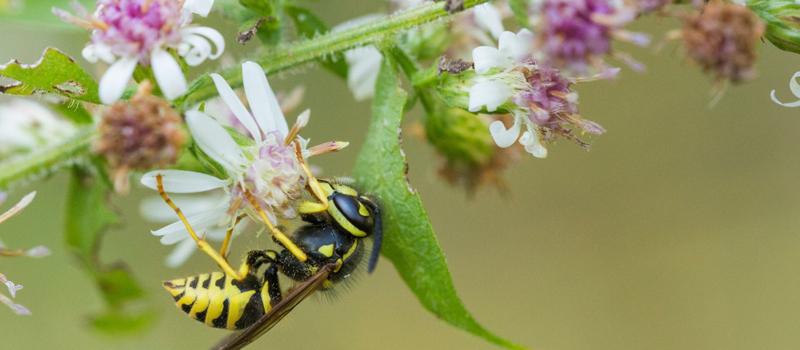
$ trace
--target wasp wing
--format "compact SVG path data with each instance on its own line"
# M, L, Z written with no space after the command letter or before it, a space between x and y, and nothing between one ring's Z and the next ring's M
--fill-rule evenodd
M212 348L214 350L234 350L241 349L257 339L273 327L296 306L310 295L321 287L335 267L335 263L322 266L315 274L292 289L288 293L278 304L274 305L270 312L261 317L255 324L240 332L230 335Z

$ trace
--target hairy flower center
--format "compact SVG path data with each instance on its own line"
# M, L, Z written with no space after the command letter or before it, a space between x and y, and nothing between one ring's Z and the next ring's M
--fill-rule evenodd
M257 148L256 158L247 170L245 178L246 186L250 188L258 198L268 205L282 212L283 216L293 216L290 209L292 200L299 198L306 182L295 155L293 147L284 145L283 138L278 132L270 132L265 135L265 140Z
M105 24L106 28L95 30L92 39L94 43L108 46L115 55L122 56L137 56L143 64L147 64L150 53L156 48L166 45L174 45L180 42L179 30L184 20L181 1L167 0L100 0L95 15L97 20Z

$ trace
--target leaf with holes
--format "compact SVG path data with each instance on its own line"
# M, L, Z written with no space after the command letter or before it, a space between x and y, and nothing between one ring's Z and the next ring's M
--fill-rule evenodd
M55 48L47 48L38 62L31 65L21 64L18 60L13 60L7 64L0 66L0 93L17 95L54 94L69 98L99 104L98 85L94 78L75 62L72 58ZM3 80L12 80L9 82Z
M508 349L524 349L488 331L473 318L456 293L443 252L440 247L420 197L407 181L406 176L407 165L400 143L400 127L407 95L400 87L394 64L388 54L378 79L373 107L373 117L365 143L357 161L354 176L364 191L377 196L383 207L384 239L381 253L392 262L403 279L425 308L450 324Z

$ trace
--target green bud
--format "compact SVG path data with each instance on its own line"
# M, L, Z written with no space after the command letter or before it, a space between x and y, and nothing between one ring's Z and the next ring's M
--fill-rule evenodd
M800 53L800 5L793 0L749 0L747 6L767 23L767 27L765 35L767 39L780 49L791 52Z
M261 16L267 18L272 18L277 17L277 0L239 0L240 4Z
M430 24L414 28L401 34L399 38L399 45L407 52L414 57L420 60L425 60L434 59L446 49L450 42L449 26L444 22L435 22Z
M425 121L426 136L430 143L450 162L472 167L479 167L488 164L495 152L495 144L489 132L487 124L478 116L459 108L451 108L443 107L437 112L429 113Z

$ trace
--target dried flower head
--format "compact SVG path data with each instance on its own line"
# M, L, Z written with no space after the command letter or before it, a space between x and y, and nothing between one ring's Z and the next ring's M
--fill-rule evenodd
M94 151L104 156L113 170L116 190L123 193L128 190L128 171L133 170L144 170L171 165L177 160L178 155L186 140L181 124L182 120L179 114L164 100L149 93L149 84L143 83L138 94L129 101L117 102L105 111L98 127L99 137L94 144Z
M756 15L743 6L716 1L711 1L699 11L686 18L682 31L682 37L689 57L718 80L727 80L735 83L752 78L755 74L754 65L757 57L756 52L757 45L765 30L765 26Z
M628 63L636 69L641 69L640 65L625 54L612 51L612 40L621 39L642 46L649 44L649 39L646 35L626 31L622 28L634 19L637 13L637 8L610 0L545 0L540 4L538 21L540 25L538 31L537 44L544 53L542 59L545 64L565 70L578 75L582 75L606 69L604 57L612 54Z
M83 51L83 57L92 63L102 61L112 64L100 82L100 99L107 104L113 103L121 97L137 65L151 68L161 90L168 99L174 99L186 91L187 83L180 66L169 50L173 50L191 66L196 66L210 58L215 59L221 56L225 46L224 38L217 30L208 27L196 26L191 24L193 14L204 16L208 15L214 0L97 0L96 11L90 15L85 8L76 3L74 9L77 15L73 15L59 9L53 9L54 13L65 21L78 25L92 31L91 41Z

